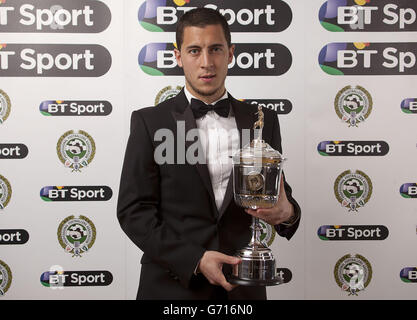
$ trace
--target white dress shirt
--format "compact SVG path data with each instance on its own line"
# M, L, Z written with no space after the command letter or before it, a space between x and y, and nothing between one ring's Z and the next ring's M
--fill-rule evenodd
M204 155L210 176L216 204L217 208L220 210L224 197L232 168L232 159L230 158L239 148L239 135L234 115L231 106L228 118L219 116L216 112L210 111L204 116L196 120L196 125L199 130L200 138ZM196 98L185 88L185 94L190 104L192 98ZM212 103L213 104L228 97L227 90L224 95L218 100Z

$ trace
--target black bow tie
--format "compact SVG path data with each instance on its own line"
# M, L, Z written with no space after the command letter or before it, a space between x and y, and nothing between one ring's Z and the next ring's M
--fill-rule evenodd
M215 111L219 116L228 118L230 107L230 103L229 99L224 99L219 101L214 105L208 105L204 103L204 102L197 99L192 98L191 101L191 108L193 112L195 119L201 118L202 117L207 114L208 111Z

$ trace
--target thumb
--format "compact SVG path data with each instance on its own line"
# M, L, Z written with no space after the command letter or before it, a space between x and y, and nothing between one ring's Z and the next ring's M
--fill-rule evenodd
M231 256L220 253L220 255L219 257L221 262L224 263L228 264L233 265L239 264L241 261L241 259L237 257L233 256Z
M281 175L280 186L279 199L277 200L280 200L284 198L287 199L284 183L284 177L285 176Z

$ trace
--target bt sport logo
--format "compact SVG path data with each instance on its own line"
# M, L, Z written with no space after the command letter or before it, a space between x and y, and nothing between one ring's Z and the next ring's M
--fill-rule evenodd
M288 4L283 1L259 0L255 1L249 0L236 0L232 1L212 0L208 1L198 0L146 0L140 7L138 13L138 19L141 26L145 29L152 32L175 32L177 23L180 17L188 11L198 7L205 7L217 10L225 17L228 22L231 32L280 32L288 28L292 20L292 11Z
M42 1L34 0L18 0L8 1L4 0L0 2L0 32L5 32L10 33L14 32L47 33L98 33L103 31L109 26L111 19L111 13L109 8L101 1L67 0Z
M331 43L322 48L319 55L319 64L323 71L330 75L417 75L416 59L417 49L417 43L413 42L393 43L369 43L365 42L341 43Z
M401 0L328 0L321 7L319 13L319 19L322 26L327 30L333 32L390 32L413 31L417 31L416 15L417 5L417 1Z
M229 70L228 75L233 76L276 76L284 74L290 69L292 62L292 55L288 48L281 44L275 43L254 44L244 43L237 43L235 48L235 52L233 60L228 66ZM176 45L175 43L150 43L142 48L138 56L138 63L143 72L149 75L156 76L174 76L183 75L183 70L177 64L174 52Z

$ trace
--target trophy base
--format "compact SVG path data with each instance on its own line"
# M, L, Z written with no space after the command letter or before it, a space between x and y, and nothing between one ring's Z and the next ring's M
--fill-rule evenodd
M229 278L229 283L247 286L271 286L283 283L282 279L277 274L275 260L270 249L259 243L259 245L248 246L238 251L235 256L239 257L241 259L241 263L233 266L232 274Z
M241 279L233 275L232 275L228 278L228 282L232 284L240 285L245 286L273 286L282 284L283 282L282 278L278 277L274 279L265 280L253 279Z

